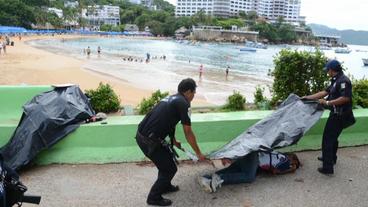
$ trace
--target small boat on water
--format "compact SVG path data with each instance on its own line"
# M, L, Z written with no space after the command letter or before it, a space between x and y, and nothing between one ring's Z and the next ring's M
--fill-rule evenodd
M323 43L324 44L320 44L320 45L316 47L316 49L323 50L332 50L332 45L331 44Z
M256 52L258 50L256 48L248 47L244 47L240 48L240 51L252 52Z
M267 45L264 44L259 42L248 41L245 43L245 47L250 47L260 49L267 49Z
M258 50L256 49L267 49L267 45L264 45L266 44L251 41L247 41L245 44L245 47L240 48L240 51L244 51L255 52Z
M335 53L345 54L349 54L351 51L351 49L349 48L344 48L346 47L342 48L337 48L335 49Z
M364 58L362 59L363 61L364 66L368 66L368 58Z
M316 49L323 50L332 50L332 48L327 46L318 46L320 47L316 47Z

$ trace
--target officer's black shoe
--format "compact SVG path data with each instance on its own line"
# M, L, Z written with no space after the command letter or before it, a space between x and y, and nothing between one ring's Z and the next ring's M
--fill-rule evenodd
M163 194L171 193L179 191L179 186L175 185L169 185L171 186L162 193Z
M319 169L318 167L318 172L319 172L326 175L330 175L334 174L334 170L332 169L328 169L321 167Z
M317 158L318 160L323 162L323 157L322 156L318 156ZM333 164L335 165L337 160L338 159L334 159Z
M170 206L172 203L172 201L168 199L163 198L159 200L155 200L147 199L147 204L157 206Z

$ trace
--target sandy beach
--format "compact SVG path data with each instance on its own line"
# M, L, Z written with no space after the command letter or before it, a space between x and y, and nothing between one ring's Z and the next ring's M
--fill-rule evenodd
M130 105L137 106L144 97L149 97L155 89L150 90L139 88L124 80L112 77L111 75L91 71L86 69L87 60L83 60L62 55L35 48L25 43L26 41L38 39L60 38L81 38L78 36L68 36L39 36L23 37L21 41L15 37L10 40L15 42L15 47L8 46L6 55L2 52L0 56L0 85L18 85L22 84L29 85L45 85L71 83L79 85L82 90L97 88L98 84L101 82L110 84L120 97L122 105ZM205 105L208 103L203 99L197 98L193 101L193 105Z

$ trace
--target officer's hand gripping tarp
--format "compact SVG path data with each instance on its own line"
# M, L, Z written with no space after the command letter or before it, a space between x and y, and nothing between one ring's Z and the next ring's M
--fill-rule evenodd
M297 95L291 94L279 107L279 108L270 115L262 120L261 120L217 151L213 152L209 155L209 159L234 158L242 157L253 151L270 151L273 149L288 146L297 143L302 136L319 120L323 112L323 108L315 101L307 101L303 102Z
M79 127L81 121L91 118L95 114L87 98L79 88L78 86L70 86L68 87L58 87L51 91L46 92L36 96L30 101L23 106L24 111L20 121L12 137L8 143L0 149L0 152L3 156L5 163L12 169L16 170L29 163L41 150L49 148L61 139Z

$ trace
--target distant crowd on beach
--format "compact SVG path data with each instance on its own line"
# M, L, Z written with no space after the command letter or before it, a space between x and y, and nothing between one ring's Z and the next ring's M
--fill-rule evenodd
M159 59L165 61L166 59L166 55L163 55L159 57L157 55L152 57L150 53L146 53L145 63L149 63L152 59L153 60ZM143 58L139 57L127 56L129 57L123 57L122 59L123 61L138 62L143 62Z
M122 59L125 63L125 61L130 62L137 62L142 63L144 62L148 64L149 63L153 60L155 60L159 59L165 61L166 61L166 55L164 54L160 56L154 55L156 56L152 56L148 51L145 55L145 61L143 57L129 56L123 56ZM203 64L200 64L199 69L199 79L201 82L204 72L204 68ZM86 47L88 48L83 49L83 53L89 58L92 52L90 46ZM225 70L225 79L228 80L229 73L230 69L230 67L228 64ZM96 50L98 55L100 55L102 50L100 46L98 46ZM189 61L189 65L191 63L190 59Z
M166 61L166 57L167 58L165 54L164 54L160 56L156 56L158 55L153 56L149 53L146 53L145 63L150 63L151 60L156 60L160 59L161 60ZM138 62L143 63L144 58L140 57L132 56L123 56L122 59L123 61L134 62ZM89 45L88 47L83 49L83 54L87 55L88 59L92 53L91 47ZM100 55L102 51L102 49L99 45L96 50L98 55Z

